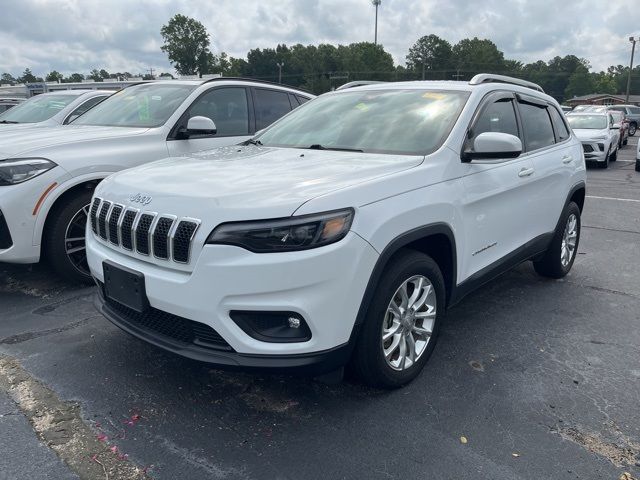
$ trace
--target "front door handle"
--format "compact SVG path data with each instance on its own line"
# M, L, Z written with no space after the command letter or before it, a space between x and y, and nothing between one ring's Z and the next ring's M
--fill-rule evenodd
M534 173L534 169L532 168L522 168L518 174L519 177L526 177L530 176Z
M565 155L562 159L563 164L567 164L572 162L574 160L572 156L568 155Z

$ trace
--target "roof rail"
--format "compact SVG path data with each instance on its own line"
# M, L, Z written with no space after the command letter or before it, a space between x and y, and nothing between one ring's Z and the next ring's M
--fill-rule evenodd
M346 83L336 88L336 90L342 90L356 87L381 83L385 83L387 82L379 81L378 81L356 80L358 81L354 81Z
M203 84L220 81L229 81L227 80L236 81L242 81L258 83L283 87L300 91L308 94L315 95L311 92L303 88L293 86L285 84L252 78L244 77L226 77L222 76L203 80L202 83Z
M512 77L502 75L492 74L476 74L469 82L470 85L477 85L485 83L504 83L517 85L533 89L538 91L544 93L544 91L540 85L524 80Z

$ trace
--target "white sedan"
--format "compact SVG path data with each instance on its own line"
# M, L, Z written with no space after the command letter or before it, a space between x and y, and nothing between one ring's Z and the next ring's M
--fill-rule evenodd
M50 127L66 125L114 93L110 90L67 90L63 91L41 94L19 104L0 115L0 135L16 132L27 128L40 127Z

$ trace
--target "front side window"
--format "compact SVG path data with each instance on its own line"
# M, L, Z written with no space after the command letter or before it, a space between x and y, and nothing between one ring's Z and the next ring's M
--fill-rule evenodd
M386 154L425 155L437 150L447 138L469 96L469 92L419 89L377 89L360 91L344 91L321 96L299 107L258 137L262 144L281 147L343 149Z
M522 121L526 148L527 151L532 151L552 145L555 143L554 133L549 115L546 107L522 102L518 104Z
M197 85L152 83L136 85L126 88L114 94L90 110L73 122L74 125L88 125L122 127L139 127L144 128L157 127L163 125L193 91Z
M256 118L256 129L260 130L268 126L290 111L292 108L287 93L279 91L258 88L254 90L254 99Z
M518 136L518 127L513 102L510 98L506 98L494 102L488 105L482 112L476 121L472 129L472 133L474 138L482 133L489 132L496 132L505 133Z
M34 97L14 107L0 115L0 124L4 121L7 123L35 123L48 120L77 98L75 95L44 95Z
M248 105L246 88L217 88L213 89L199 97L189 109L187 117L202 116L209 118L216 124L217 132L216 136L238 136L249 135L249 126Z

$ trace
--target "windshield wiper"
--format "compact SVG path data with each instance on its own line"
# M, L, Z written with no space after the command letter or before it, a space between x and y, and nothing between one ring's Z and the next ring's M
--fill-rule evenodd
M327 147L320 144L313 144L308 147L303 147L307 149L318 150L323 150L340 151L359 152L363 152L363 150L359 149L352 148L334 147Z
M2 120L1 119L0 124L17 124L20 122L14 121L6 120Z
M261 146L264 144L259 140L253 139L249 139L239 144L242 145L254 145Z

